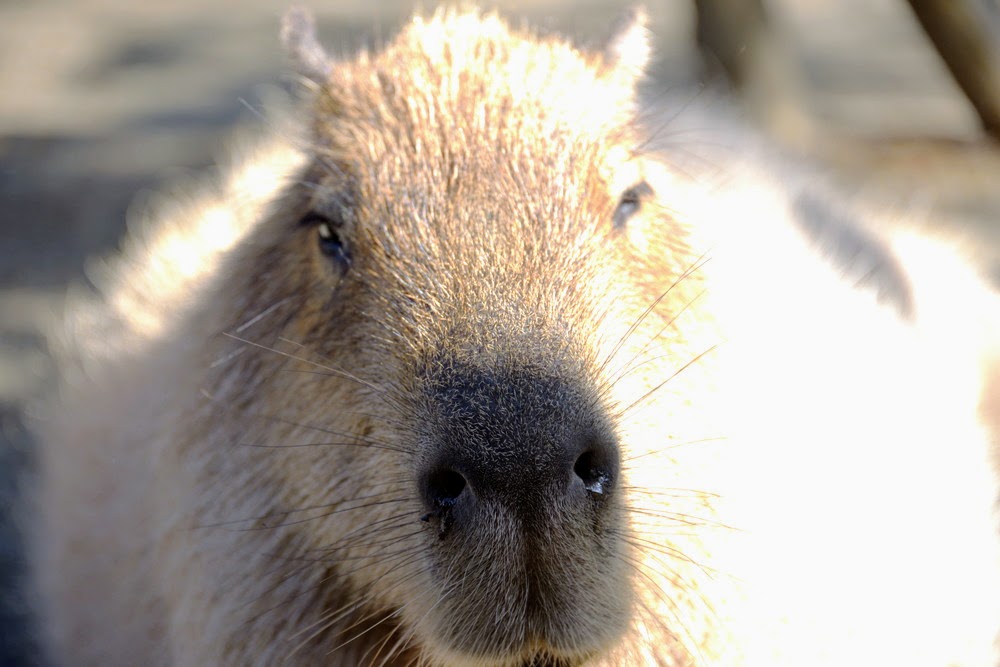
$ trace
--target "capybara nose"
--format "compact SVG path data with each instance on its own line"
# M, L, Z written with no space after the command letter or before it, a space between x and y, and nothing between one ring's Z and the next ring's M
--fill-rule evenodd
M481 454L473 444L468 451L448 451L425 476L425 495L433 510L452 506L466 496L512 501L526 500L550 490L555 496L561 491L571 497L583 498L584 491L593 501L598 501L613 490L617 465L615 448L603 442L585 440L577 442L540 444L548 451L546 456L533 456L528 452L518 452L511 448L507 454L509 464ZM569 455L573 451L580 451L575 456Z
M430 385L432 414L421 482L429 517L445 518L450 527L488 507L502 507L520 517L527 525L558 516L600 511L614 492L620 461L612 429L597 402L572 380L547 374L533 368L479 368L453 365Z

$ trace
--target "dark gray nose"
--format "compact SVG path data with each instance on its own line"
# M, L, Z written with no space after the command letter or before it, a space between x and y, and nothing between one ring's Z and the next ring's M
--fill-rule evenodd
M594 395L589 395L579 381L572 381L538 369L515 366L487 368L451 363L429 381L427 394L431 416L420 481L428 513L425 518L440 518L444 528L457 527L491 505L501 506L521 518L526 529L561 515L578 516L581 512L599 515L614 493L619 471L619 455L612 430Z

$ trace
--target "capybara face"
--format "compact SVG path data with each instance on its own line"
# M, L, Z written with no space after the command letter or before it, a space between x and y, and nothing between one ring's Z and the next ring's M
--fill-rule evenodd
M663 582L647 576L635 546L658 536L638 537L630 511L642 511L629 480L630 457L651 453L630 444L631 412L694 356L672 322L695 297L695 258L646 179L633 105L635 73L607 54L586 55L559 41L530 39L511 32L498 19L462 16L412 27L381 53L334 67L317 92L308 164L278 204L264 234L248 241L239 265L253 270L235 276L250 297L229 329L212 393L243 407L242 438L257 446L238 455L277 496L260 529L272 532L275 548L301 558L286 578L305 578L314 607L287 630L302 642L370 656L413 655L462 664L573 664L609 650L663 594ZM679 639L659 646L665 656L682 653Z

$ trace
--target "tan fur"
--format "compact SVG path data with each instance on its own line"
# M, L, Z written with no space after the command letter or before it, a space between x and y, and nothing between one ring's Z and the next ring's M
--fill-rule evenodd
M46 480L39 566L52 643L65 665L218 665L335 664L524 665L544 654L555 664L773 665L903 665L995 667L1000 580L988 438L977 415L984 357L994 335L993 298L966 267L938 245L902 232L880 240L905 269L875 267L887 291L912 290L913 312L903 316L789 223L796 189L783 174L764 178L752 155L698 164L650 144L635 113L634 85L646 53L639 23L624 29L604 53L583 53L562 40L513 32L496 16L448 12L410 24L386 49L331 66L299 133L283 126L226 181L189 205L165 208L100 274L100 295L76 297L65 320L62 392L42 427ZM580 386L590 405L613 423L622 456L612 567L598 577L572 526L554 530L547 573L561 612L507 650L469 651L501 642L476 630L486 616L511 633L525 624L513 574L524 567L517 526L499 515L493 528L511 541L448 563L461 577L433 568L441 541L420 500L413 471L426 447L421 384L443 349L448 357L499 369L513 363ZM343 272L317 249L316 229L298 222L310 210L341 218L352 265ZM656 192L620 230L612 222L621 194L643 180ZM313 41L292 37L309 48L309 74L328 72ZM851 240L833 223L833 245Z

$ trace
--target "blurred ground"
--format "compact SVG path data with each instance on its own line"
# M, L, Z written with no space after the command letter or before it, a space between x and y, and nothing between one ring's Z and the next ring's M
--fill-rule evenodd
M31 646L19 583L24 577L13 516L19 504L14 490L32 460L22 407L44 386L50 372L39 330L56 309L67 282L83 280L85 258L112 248L123 232L128 208L155 188L208 168L221 154L233 126L256 121L249 108L262 103L261 84L282 84L283 60L276 29L286 2L277 0L176 1L169 3L125 3L114 0L0 0L0 289L0 639L0 665L30 664ZM773 0L769 4L779 35L784 38L797 80L789 83L808 131L786 133L789 146L828 165L832 177L849 187L895 204L920 207L939 229L972 237L984 270L1000 277L1000 149L981 138L975 118L901 0ZM650 90L696 90L701 75L693 38L693 14L688 0L648 0L658 57ZM391 36L413 7L410 1L337 0L324 6L310 1L331 52L347 55L360 46ZM608 32L625 2L512 0L501 5L506 14L592 42ZM994 4L989 25L1000 41L1000 19Z

